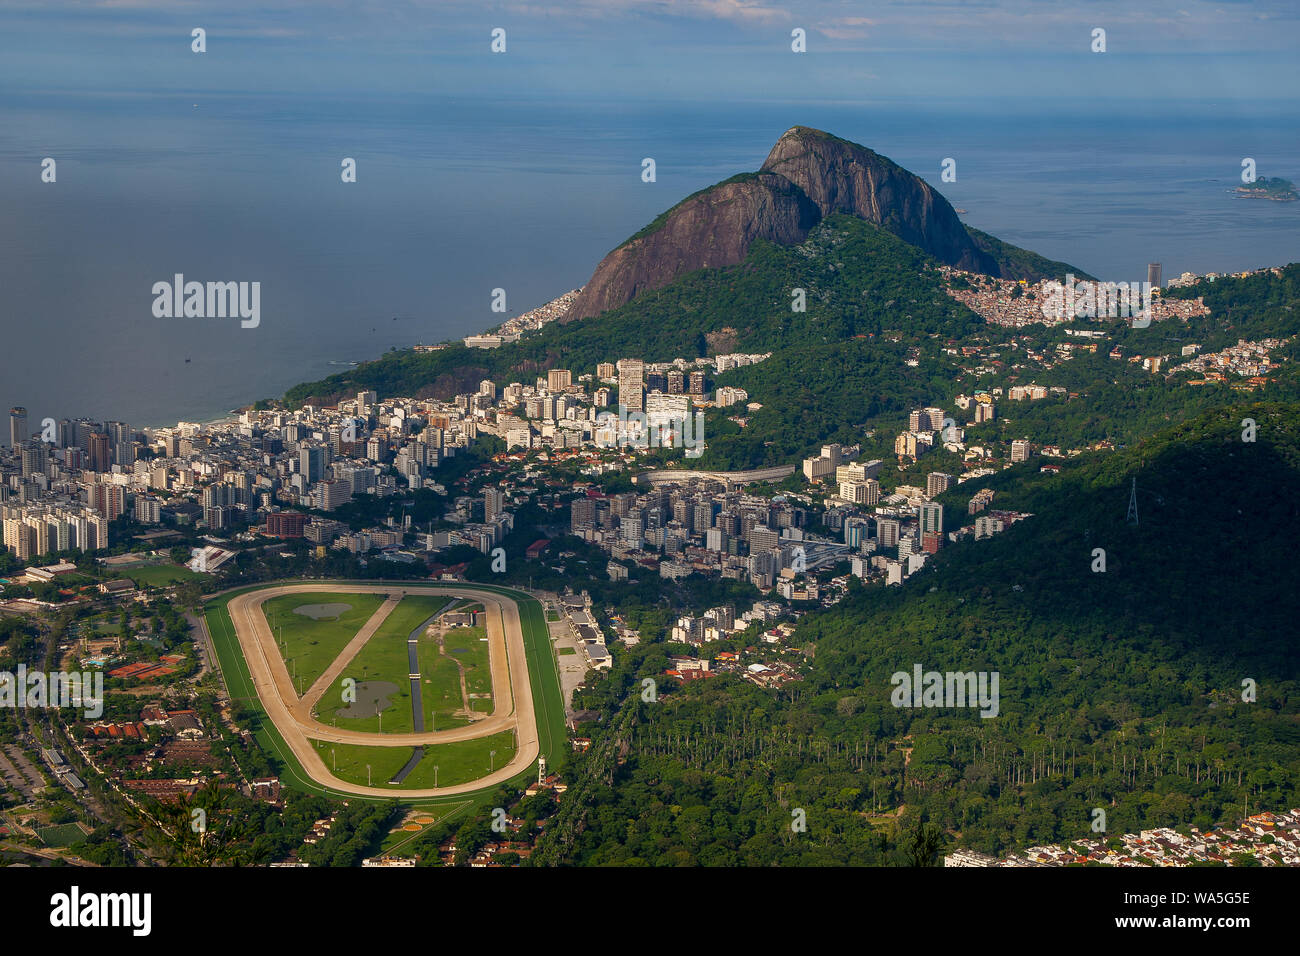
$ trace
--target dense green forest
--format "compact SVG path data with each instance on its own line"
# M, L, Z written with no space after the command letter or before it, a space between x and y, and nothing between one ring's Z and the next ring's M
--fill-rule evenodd
M1190 286L1164 290L1165 298L1193 299L1201 296L1211 311L1211 320L1192 320L1191 332L1202 331L1213 337L1203 344L1211 351L1233 344L1239 339L1254 340L1270 337L1294 336L1300 329L1300 264L1293 263L1278 270L1278 275L1269 270L1242 277L1225 277L1212 280L1202 280Z
M1211 825L1253 808L1288 808L1300 803L1300 732L1295 715L1300 692L1287 570L1300 497L1300 405L1257 404L1216 410L1117 453L1071 461L1057 477L1018 467L991 478L1000 506L1034 513L991 540L953 544L901 588L855 587L846 601L803 620L792 641L807 664L807 679L776 693L727 676L677 685L662 676L670 646L654 644L623 650L615 668L577 701L601 715L581 728L594 744L575 760L573 789L543 839L536 862L675 864L926 863L947 845L992 850L1089 836L1092 809L1105 808L1111 835L1157 825ZM975 710L895 708L889 676L919 663L927 670L999 672L1000 714L985 720ZM662 682L655 703L639 694L645 677ZM1135 478L1140 521L1125 520ZM1258 422L1256 442L1242 441L1244 418ZM1256 682L1258 700L1242 701L1246 679ZM1094 571L1097 547L1105 550L1105 572ZM805 812L806 831L791 829L798 810Z

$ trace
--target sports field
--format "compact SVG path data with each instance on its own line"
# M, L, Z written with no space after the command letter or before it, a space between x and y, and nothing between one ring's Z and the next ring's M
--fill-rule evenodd
M131 579L138 586L165 586L184 581L202 579L204 576L183 566L167 563L152 563L135 565L119 565L114 568L115 576Z
M558 769L567 761L568 752L558 674L540 605L521 592L489 585L288 582L241 589L210 602L205 618L224 677L236 706L252 711L255 739L278 765L284 785L312 792L370 800L399 795L403 802L457 815L476 805L501 782L532 779L537 754L546 755L550 767ZM438 609L459 597L463 603L480 599L498 642L504 625L509 652L491 658L490 672L506 667L506 697L497 692L497 712L477 726L445 729L440 721L437 730L391 738L385 712L384 748L366 743L373 734L347 731L310 718L307 701L298 701L260 604L273 609L272 616L306 605L351 604L351 611L333 610L333 619L352 612L354 625L371 619L357 608L360 601L389 615L416 589ZM427 748L429 755L411 771L401 788L387 786L387 780L408 761L416 745ZM362 634L337 633L327 636L336 648L355 640L354 653L382 626L379 615ZM322 634L295 627L300 652L322 657ZM419 661L422 676L429 670L433 641L420 640ZM316 750L318 744L336 749L329 762L340 761L337 777ZM464 643L472 629L458 628L460 640L445 645L471 651L456 657L477 657ZM526 720L527 733L521 748L515 724ZM364 763L370 762L373 787L364 786ZM377 759L388 776L379 784ZM399 631L406 624L399 619L388 628ZM424 618L407 627L404 639ZM418 606L414 601L407 608L413 617ZM436 789L432 767L439 766ZM281 624L288 645L290 630ZM250 670L250 652L257 667Z
M56 825L36 828L35 832L42 843L49 847L64 848L85 840L87 831L74 822L69 824Z

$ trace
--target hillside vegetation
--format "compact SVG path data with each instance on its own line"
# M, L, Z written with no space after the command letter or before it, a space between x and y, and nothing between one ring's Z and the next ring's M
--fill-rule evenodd
M686 683L645 704L638 693L642 677L664 679L665 646L632 647L580 703L601 710L590 751L577 759L575 790L544 843L551 858L577 863L721 864L910 863L931 861L940 845L959 844L989 851L1089 836L1093 808L1106 810L1109 834L1187 823L1205 827L1252 807L1291 807L1300 799L1300 731L1295 714L1300 693L1291 610L1296 588L1285 580L1300 492L1300 405L1251 405L1210 413L1117 454L1077 462L1054 478L1023 467L997 476L998 504L1035 513L991 540L953 545L902 588L859 587L837 607L808 617L794 636L811 665L811 677L776 695L728 676ZM985 720L975 710L894 708L890 675L919 663L927 670L1000 672L1000 714ZM1140 519L1136 528L1125 521L1132 478L1137 477ZM1247 416L1259 422L1258 441L1242 442L1240 421ZM1094 547L1106 550L1106 572L1093 572ZM807 832L790 829L794 809L806 812ZM1258 686L1256 702L1242 702L1245 679Z

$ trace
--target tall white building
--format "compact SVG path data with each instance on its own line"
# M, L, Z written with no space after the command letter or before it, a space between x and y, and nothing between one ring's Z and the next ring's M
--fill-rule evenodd
M643 411L645 400L645 381L643 361L638 359L620 359L617 364L619 383L619 402L630 411Z

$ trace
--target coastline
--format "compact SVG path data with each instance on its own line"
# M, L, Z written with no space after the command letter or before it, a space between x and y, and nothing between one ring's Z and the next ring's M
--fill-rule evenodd
M492 335L492 329L499 329L511 325L518 325L535 313L541 313L566 297L575 294L582 287L578 290L562 293L539 306L509 318L486 331L471 333L471 335ZM210 427L238 423L241 413L236 410L229 410L223 414L200 418L196 421L205 430ZM330 365L336 367L337 371L328 373L332 375L372 362L381 360L390 353L385 351L369 358L353 358L342 361L330 361ZM421 348L453 346L464 341L462 337L447 339L427 346L421 342L400 351L415 350ZM181 419L168 424L140 426L140 430L150 432L168 428L175 428L182 421L193 421L197 419ZM522 329L521 336L541 330L555 318L551 318L541 326ZM298 381L288 387L292 388L302 382ZM271 400L279 401L283 393ZM251 407L253 400L243 407Z

